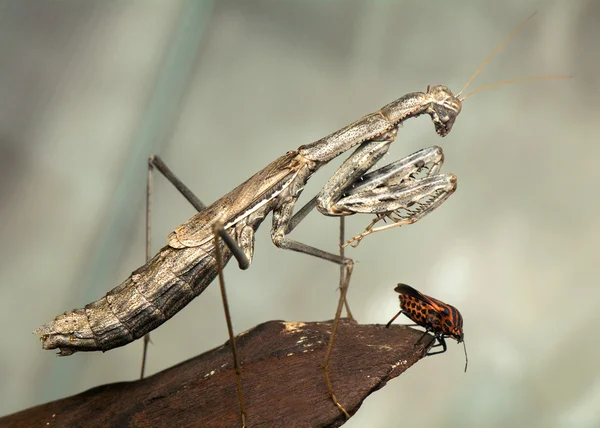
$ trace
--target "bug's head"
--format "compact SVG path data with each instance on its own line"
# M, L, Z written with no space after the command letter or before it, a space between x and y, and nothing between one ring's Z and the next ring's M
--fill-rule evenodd
M448 329L449 331L449 335L460 343L464 341L463 322L462 316L459 311L455 308L447 304L451 308L454 315L451 324Z
M458 344L463 343L463 345L465 356L465 372L467 371L468 361L467 351L466 348L466 344L464 340L463 321L462 315L460 313L455 307L449 305L445 305L444 309L447 310L453 314L452 320L447 318L444 320L443 329L448 336L451 337L457 341Z
M453 327L451 331L451 337L452 337L457 340L458 343L460 343L464 341L464 333L461 329L454 327Z
M444 138L451 130L456 118L460 114L462 107L462 103L460 99L456 97L448 87L441 85L437 85L432 87L428 87L427 94L430 98L430 103L427 112L430 116L434 124L436 132Z

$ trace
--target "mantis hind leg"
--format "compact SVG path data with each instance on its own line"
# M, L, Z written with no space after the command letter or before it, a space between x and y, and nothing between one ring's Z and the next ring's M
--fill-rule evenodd
M219 280L232 351L239 398L242 427L246 427L245 418L245 413L241 383L241 371L233 334L232 325L223 277L223 260L219 243L219 238L226 244L238 261L240 269L245 269L249 267L254 241L253 236L246 236L247 248L240 248L236 240L220 225L215 224L213 228L215 243L215 256L217 263ZM206 206L168 167L160 157L153 155L148 160L148 167L146 201L146 259L151 258L151 223L153 188L153 173L155 168L184 196L197 211L202 211ZM144 378L150 335L144 335L142 361L140 378ZM246 229L253 232L251 228Z
M148 160L146 195L146 214L145 218L146 224L146 244L145 249L147 262L152 257L151 232L151 224L152 212L154 173L155 168L166 178L171 182L174 186L191 204L198 211L202 211L206 206L168 167L158 155L152 155ZM148 353L148 345L150 342L150 335L148 332L143 339L143 349L141 369L140 374L140 379L144 378Z
M241 366L237 350L235 338L233 330L224 280L223 267L223 260L219 240L226 236L232 239L226 232L220 224L215 224L213 227L215 255L217 265L219 282L229 338L233 358L236 381L242 428L246 428L246 413L244 403L243 392L241 378ZM223 240L228 247L230 245L225 237Z

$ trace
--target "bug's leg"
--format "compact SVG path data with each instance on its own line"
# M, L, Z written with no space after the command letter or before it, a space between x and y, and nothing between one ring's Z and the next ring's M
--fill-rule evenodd
M197 211L202 211L206 206L202 202L168 167L161 158L156 155L152 155L148 160L147 186L146 197L146 261L152 257L151 246L151 220L152 208L153 186L153 173L155 168L184 196ZM218 233L226 243L236 258L241 269L247 269L250 263L247 254L238 246L236 242L226 231L223 230ZM150 334L145 334L143 341L143 352L140 379L144 377L147 357L148 347L150 340Z
M219 282L221 293L225 317L229 336L229 340L234 362L234 369L236 380L239 405L241 417L241 424L242 428L246 428L246 414L244 406L243 392L241 380L241 366L239 360L231 318L225 286L223 271L223 261L219 239L223 234L224 230L220 224L214 224L213 227L214 241L215 255L217 266Z
M443 335L436 335L436 339L437 339L439 343L438 344L431 347L430 349L438 346L442 346L442 350L433 352L428 352L427 355L428 356L439 354L446 352L447 348L447 346Z
M423 331L422 337L421 335L420 338L416 341L414 346L418 346L416 345L420 344L424 337L428 335L429 331L429 330L426 329L424 333Z
M392 319L386 324L386 328L389 328L395 319L403 313L403 311L401 310L395 315L394 315Z
M399 316L405 312L402 310L401 310L386 324L386 328L389 328L395 319ZM402 324L403 327L415 327L420 326L419 324Z

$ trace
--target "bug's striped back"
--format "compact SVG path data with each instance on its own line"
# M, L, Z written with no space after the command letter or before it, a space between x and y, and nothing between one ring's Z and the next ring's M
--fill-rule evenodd
M462 316L456 308L439 300L423 294L417 290L405 284L399 284L395 289L396 292L400 293L399 297L401 309L411 320L420 325L433 332L453 337L460 343L464 337Z

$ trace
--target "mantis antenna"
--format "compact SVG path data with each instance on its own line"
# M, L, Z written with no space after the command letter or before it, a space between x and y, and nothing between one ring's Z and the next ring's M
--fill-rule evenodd
M511 79L484 86L476 90L469 93L460 99L460 96L466 89L474 79L482 70L487 64L516 33L538 12L536 11L515 28L494 50L483 62L476 70L459 93L455 96L461 101L478 92L507 84L533 80L550 79L555 79L572 78L572 76L562 75L552 76L554 75L546 76L535 76Z

